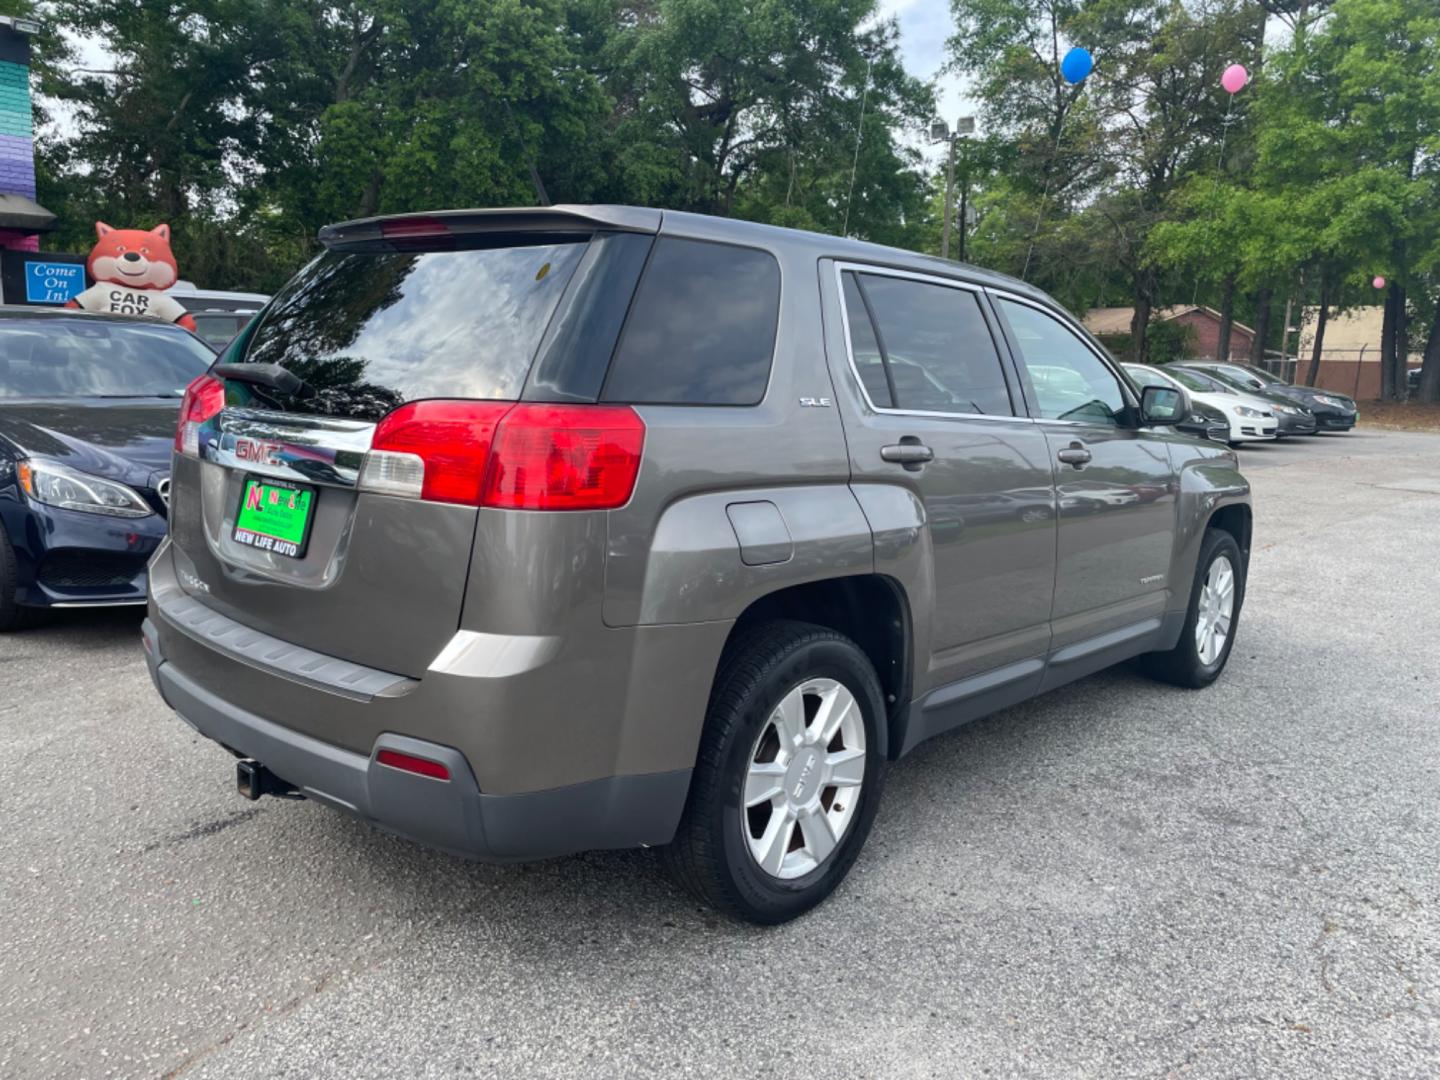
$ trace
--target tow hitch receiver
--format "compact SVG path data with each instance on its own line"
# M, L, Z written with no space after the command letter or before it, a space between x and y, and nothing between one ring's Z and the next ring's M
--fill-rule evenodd
M244 759L237 762L236 782L239 793L246 798L253 801L267 795L285 798L300 799L304 797L291 785L268 770L260 763L252 759Z

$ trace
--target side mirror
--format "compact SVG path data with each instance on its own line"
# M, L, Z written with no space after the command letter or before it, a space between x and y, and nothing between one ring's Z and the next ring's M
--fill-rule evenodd
M1168 426L1176 424L1187 416L1191 410L1188 396L1184 391L1169 387L1150 385L1142 389L1140 408L1140 421L1142 426Z

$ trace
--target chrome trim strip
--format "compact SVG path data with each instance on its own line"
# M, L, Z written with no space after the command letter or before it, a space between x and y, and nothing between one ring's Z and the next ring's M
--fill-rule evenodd
M377 425L371 422L342 418L306 415L230 407L218 414L216 432L201 442L204 460L232 469L307 483L354 487ZM247 456L241 456L241 446L246 447Z
M878 407L870 397L860 376L853 352L849 324L849 314L843 287L843 273L848 270L869 274L915 280L978 294L984 291L984 286L936 275L848 261L834 260L835 281L843 322L842 328L848 364L863 400L868 407L876 414L1034 424L1035 419L1023 416L958 412L942 412Z
M70 601L56 602L45 605L46 608L61 609L79 609L146 606L147 602L145 598L120 600L75 602Z

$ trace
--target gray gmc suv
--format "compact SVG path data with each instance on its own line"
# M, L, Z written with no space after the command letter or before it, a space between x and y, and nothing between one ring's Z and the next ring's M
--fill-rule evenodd
M429 845L486 860L532 859L589 849L655 846L683 885L722 910L754 922L783 922L825 899L855 862L879 806L886 765L930 737L1134 656L1157 677L1188 688L1208 685L1227 663L1243 599L1251 530L1248 486L1229 450L1178 434L1171 424L1189 414L1183 391L1136 387L1068 314L1032 286L971 267L845 239L651 209L576 206L387 217L326 227L323 254L299 273L188 390L175 440L169 538L152 562L144 639L154 683L170 708L237 757L241 793L312 798Z

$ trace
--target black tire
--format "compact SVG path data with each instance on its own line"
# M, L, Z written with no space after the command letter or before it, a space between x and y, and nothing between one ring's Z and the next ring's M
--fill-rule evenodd
M662 860L678 883L698 898L736 918L760 924L778 924L797 917L825 900L847 875L867 837L880 800L885 770L878 735L885 712L880 684L867 657L849 638L826 628L796 621L775 621L751 629L726 649L712 693L684 814L673 842L661 851ZM836 847L813 871L785 880L761 870L744 836L749 820L742 816L742 791L751 756L778 702L807 679L829 678L845 686L863 713L866 752L858 805Z
M32 623L35 612L15 603L17 583L17 565L14 553L4 528L0 526L0 634L25 628Z
M1141 657L1141 666L1146 673L1157 680L1188 688L1202 688L1211 684L1224 669L1236 638L1245 594L1247 568L1235 539L1229 532L1209 527L1203 538L1185 621L1177 645L1169 651L1146 654ZM1204 584L1214 562L1223 556L1229 559L1235 575L1234 603L1228 635L1219 653L1210 664L1203 663L1196 641L1196 627L1200 617L1200 599Z

